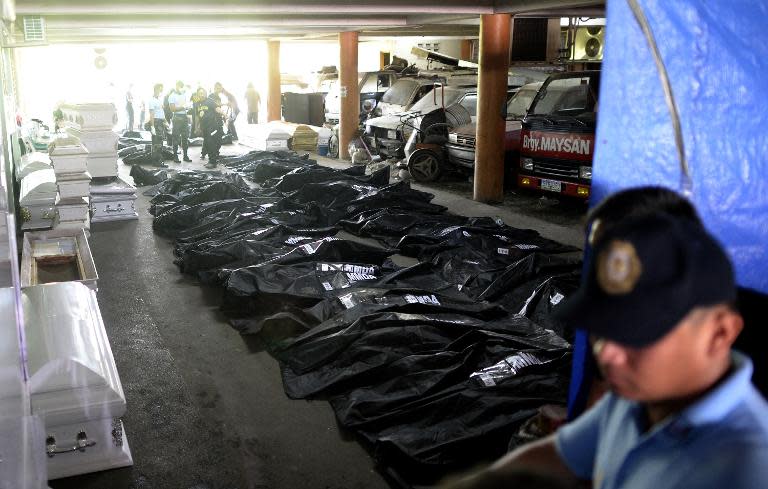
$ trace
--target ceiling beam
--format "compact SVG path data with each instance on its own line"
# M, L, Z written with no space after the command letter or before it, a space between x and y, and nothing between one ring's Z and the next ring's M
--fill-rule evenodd
M553 12L559 10L578 7L593 7L597 6L605 8L605 0L495 0L495 13L507 13L514 14L534 11L545 12Z
M167 1L147 2L116 0L109 2L93 0L18 0L16 6L16 15L92 15L96 14L119 15L139 15L193 13L204 15L226 12L234 14L275 14L279 15L308 14L476 14L494 13L494 0L442 0L438 2L419 0L359 0L352 2L304 0L289 0L282 2L259 2L251 0L226 0L215 3L201 0L182 2Z

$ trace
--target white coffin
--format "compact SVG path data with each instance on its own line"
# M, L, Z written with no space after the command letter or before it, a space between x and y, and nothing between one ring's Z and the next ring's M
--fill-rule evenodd
M21 206L54 204L57 189L56 182L56 176L53 170L41 170L31 173L23 178L20 185L19 202Z
M88 196L90 192L90 185L91 175L86 172L82 173L70 173L57 175L57 183L60 199L63 200L73 199L77 200L82 197Z
M52 143L49 149L49 153L55 173L74 173L87 171L87 162L88 150L75 138L59 138Z
M85 221L89 216L89 197L78 197L80 198L64 201L60 200L56 202L56 208L58 216L61 221Z
M56 215L53 222L53 229L56 231L77 231L82 230L85 232L86 236L90 236L90 219L83 221L78 220L76 221L61 221L58 217L58 215Z
M82 228L73 231L65 230L57 230L45 232L25 233L22 248L21 273L21 286L26 287L46 283L66 281L74 281L82 283L92 290L97 291L98 283L98 275L85 232Z
M67 133L71 136L77 138L90 153L111 153L116 154L119 136L118 134L110 130L83 131L73 127L67 127Z
M288 141L292 136L281 123L268 123L248 126L240 136L240 143L258 150L270 150L274 151L281 150L288 150Z
M33 414L43 419L46 429L49 479L132 465L132 459L120 418L126 411L125 398L94 292L78 282L65 282L27 287L22 291L27 345L27 353Z
M114 177L118 175L117 152L107 154L106 153L98 154L90 153L87 162L88 171L93 178Z
M117 113L114 105L110 103L86 103L88 104L64 105L61 108L67 126L83 131L106 130L111 130L117 123Z
M96 182L92 182L90 189L90 192L93 197L100 196L109 196L117 194L122 195L129 195L133 194L135 197L136 190L135 186L118 177L110 181Z
M136 212L135 205L136 195L112 194L105 195L93 196L91 199L91 209L92 211L91 222L104 222L125 220L138 219L138 213Z
M31 152L33 153L28 153L22 156L19 165L16 170L16 178L19 182L26 176L34 171L45 170L52 170L52 164L49 156L47 153L37 152Z
M91 184L91 200L92 222L105 222L138 219L138 215L135 208L136 194L136 187L119 178L111 182L100 184Z
M21 207L21 229L24 231L50 229L53 225L56 214L56 208L52 205L30 205Z
M49 480L133 465L132 457L122 422L119 418L83 422L67 425L46 427L46 446L48 454L48 476ZM85 446L83 451L75 450L75 446Z
M21 229L25 230L50 228L55 217L56 181L53 170L42 170L31 173L21 180L19 196Z

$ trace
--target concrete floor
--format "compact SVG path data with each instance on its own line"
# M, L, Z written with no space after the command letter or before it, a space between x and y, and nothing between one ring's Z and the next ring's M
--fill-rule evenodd
M283 392L277 363L254 342L245 339L227 325L218 310L219 290L202 287L180 274L172 261L172 244L152 232L152 216L148 214L148 198L140 195L137 202L139 220L92 225L90 244L100 277L98 299L128 403L128 411L123 419L135 466L50 482L51 489L75 488L290 489L373 489L389 487L363 448L349 435L338 428L328 403L289 400ZM473 216L496 215L512 226L534 228L547 237L577 246L581 246L580 211L563 223L562 218L544 219L535 212L524 216L515 207L482 205L435 186L425 190L436 193L435 202L449 207L454 212ZM182 164L185 168L201 168L198 148L190 149L193 163ZM226 146L223 152L236 153L241 149ZM324 163L338 167L338 161L322 159ZM130 169L121 164L121 175L126 175ZM171 169L183 166L169 162Z

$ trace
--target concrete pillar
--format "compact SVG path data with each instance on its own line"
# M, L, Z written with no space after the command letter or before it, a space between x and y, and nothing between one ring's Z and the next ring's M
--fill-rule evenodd
M509 14L489 14L481 16L480 36L477 123L476 156L474 184L474 200L489 203L503 201L504 159L504 142L505 122L501 112L506 101L507 81L510 56L511 18Z
M460 59L467 61L471 61L472 41L469 39L462 39L461 42L461 50Z
M561 42L561 32L560 19L558 18L548 19L547 30L546 61L549 62L554 62L558 60L560 54Z
M360 101L358 82L358 33L350 31L339 33L340 57L340 68L339 73L341 102L340 107L340 126L339 131L340 159L349 159L348 145L354 137L359 125Z
M267 45L268 51L268 83L267 106L267 121L279 121L282 119L281 110L281 88L280 65L280 41L268 41Z

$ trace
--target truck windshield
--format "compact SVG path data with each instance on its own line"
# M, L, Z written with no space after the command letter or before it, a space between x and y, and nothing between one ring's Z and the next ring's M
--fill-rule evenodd
M418 85L418 82L411 80L407 80L403 79L396 82L385 92L382 98L382 102L397 105L402 105L404 106L408 104L411 96Z
M418 111L424 113L428 113L442 106L443 100L442 96L443 88L439 87L424 96L411 107L410 111ZM444 90L445 94L445 108L456 102L466 92L448 88Z
M589 77L556 78L540 90L539 97L530 111L531 115L559 115L578 116L584 114L593 113L596 100L596 87L591 86Z
M538 90L532 89L528 90L520 90L510 99L507 105L507 119L522 119L525 115L533 100L538 92Z

